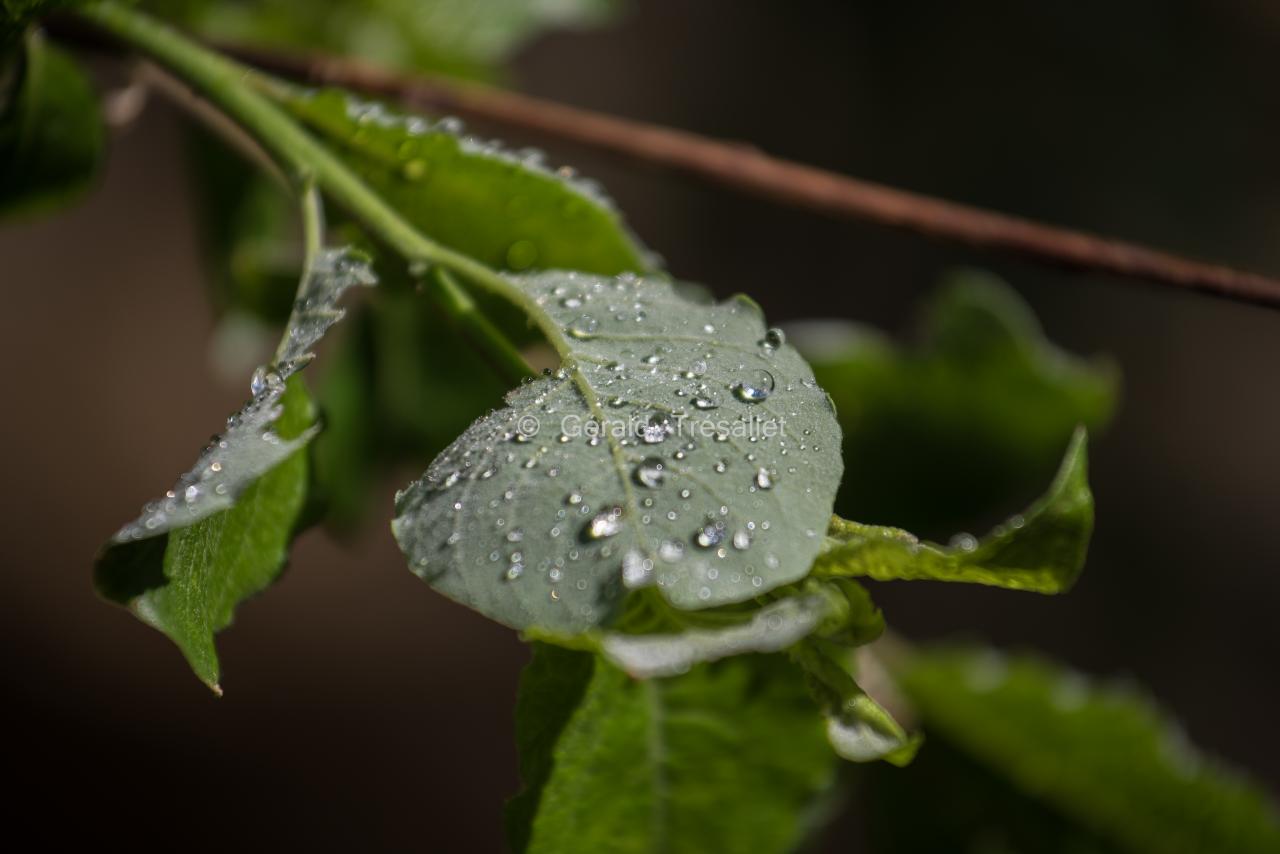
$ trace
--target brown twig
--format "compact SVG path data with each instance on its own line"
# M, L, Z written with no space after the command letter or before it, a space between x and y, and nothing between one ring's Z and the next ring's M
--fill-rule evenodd
M513 128L611 153L699 178L734 190L823 213L912 230L927 237L1011 253L1064 268L1108 273L1267 307L1280 308L1280 281L1260 274L1197 261L1135 244L1057 227L899 189L772 157L751 147L714 140L688 132L623 119L503 90L436 77L403 75L363 61L324 55L298 55L224 43L214 45L226 54L289 79L338 86L397 100L412 108ZM46 24L60 38L90 46L103 46L101 38L74 20L55 17Z
M692 133L619 118L493 88L434 77L401 75L361 61L322 55L294 55L223 44L220 49L255 66L294 80L336 85L400 101L410 107L523 130L657 165L738 191L821 212L911 230L931 238L955 241L986 249L1005 251L1064 268L1109 273L1280 309L1280 280L1254 273L1196 261L1132 243L1105 238L919 194L775 158L749 147L710 139Z

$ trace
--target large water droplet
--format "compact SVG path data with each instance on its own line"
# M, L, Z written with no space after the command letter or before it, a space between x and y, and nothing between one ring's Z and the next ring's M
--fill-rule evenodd
M772 489L773 484L773 480L768 470L764 468L759 468L755 475L754 482L757 488L764 490Z
M284 381L278 373L265 367L259 367L254 372L251 378L250 385L251 394L255 397L282 386Z
M754 370L732 385L733 394L742 401L754 403L760 402L768 398L775 388L775 381L773 376L770 372L763 370Z
M649 457L641 462L634 471L634 478L640 485L650 488L656 488L662 485L665 478L664 462L660 459L655 457Z
M593 317L589 315L582 315L571 323L568 329L569 334L576 338L585 338L589 337L595 333L599 326L598 321Z
M704 525L695 533L694 538L695 543L700 547L705 548L711 548L718 545L724 540L725 534L724 523L716 521L709 521Z
M768 329L764 337L760 343L761 347L767 352L771 352L777 350L785 344L785 333L777 327Z
M645 444L656 444L665 440L671 431L670 420L663 414L654 414L640 430L640 437Z
M538 255L538 248L531 240L521 239L511 244L506 253L507 266L513 270L526 270L536 262Z
M596 540L607 538L615 535L620 532L622 525L621 521L622 511L621 507L613 507L596 515L589 521L584 531L585 536L589 539Z

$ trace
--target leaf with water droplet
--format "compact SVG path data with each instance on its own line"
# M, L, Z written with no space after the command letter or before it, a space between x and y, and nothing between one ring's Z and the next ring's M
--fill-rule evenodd
M853 658L849 651L819 638L808 638L791 648L791 658L806 672L810 692L825 713L827 739L838 756L853 762L870 762L882 760L895 765L905 765L911 762L922 742L921 735L908 733L881 704L871 697L852 676ZM867 656L863 660L872 664L875 660Z
M919 344L900 347L877 330L849 322L826 320L787 325L788 339L812 364L817 380L833 395L844 433L844 456L847 468L859 474L842 484L835 511L844 518L874 518L913 530L947 530L1019 500L1053 475L1061 450L1079 423L1096 433L1109 420L1117 393L1118 373L1106 359L1078 357L1051 343L1027 304L1007 285L986 273L964 272L949 276L921 309Z
M219 667L212 636L230 623L236 604L264 588L278 576L306 495L308 467L303 448L318 430L309 396L296 373L313 358L312 347L343 312L335 305L346 288L375 283L365 259L346 250L322 250L310 257L292 314L272 364L254 372L251 401L227 420L227 429L202 451L197 461L163 497L147 504L139 518L120 529L99 557L94 577L103 596L130 608L139 618L165 633L178 645L199 677L218 691Z
M1059 593L1071 588L1082 570L1093 526L1094 506L1087 480L1086 432L1080 427L1071 441L1058 474L1046 494L1021 515L1013 517L980 541L968 535L958 535L948 547L922 541L901 529L859 524L835 517L830 524L825 549L815 562L814 571L818 577L864 576L878 580L930 580L968 582L1043 593Z
M328 142L360 175L363 180L423 234L499 270L569 269L606 274L646 270L653 266L646 252L627 230L615 206L594 183L566 177L542 164L541 160L462 133L457 122L427 120L336 90L304 90L272 85L269 93ZM405 163L424 163L416 180L405 175Z
M660 280L552 273L513 277L566 361L561 370L512 391L505 408L480 420L433 462L425 476L400 496L393 528L412 569L440 591L507 625L572 633L609 622L625 593L623 557L634 550L653 563L652 580L663 598L679 608L706 608L750 599L805 575L821 546L841 468L838 427L828 399L796 352L786 345L767 355L756 345L766 331L758 306L743 298L706 306L687 303ZM503 525L523 528L526 572L518 583L505 582L494 554ZM721 407L701 413L676 394L694 362L703 363L702 381L724 393ZM741 400L728 390L767 365L775 385L765 400ZM637 484L635 471L656 459L663 461L661 483L654 488ZM584 313L598 322L590 334L572 334ZM779 473L766 490L756 483L760 467ZM739 529L749 532L746 548L735 547L730 538ZM569 309L561 301L571 293L584 303ZM563 496L580 494L580 505L566 507ZM644 307L645 320L635 321L636 306Z
M934 647L900 652L884 659L902 692L914 708L929 739L920 756L921 778L908 768L903 781L909 804L885 804L882 851L940 850L934 845L912 846L891 843L930 836L944 841L947 850L971 850L970 840L1018 839L1017 851L1116 850L1154 854L1196 854L1225 851L1258 854L1280 850L1280 815L1265 788L1193 746L1180 726L1130 681L1100 680L1033 656L1010 656L996 650L970 647ZM951 770L932 755L938 748L956 771L938 779L947 810L934 810L923 778ZM1068 835L1090 840L1088 848L1062 847ZM921 833L919 825L937 821L936 834ZM986 792L961 791L951 786L981 786ZM911 827L902 826L905 808Z
M767 854L795 850L807 830L805 819L834 782L835 762L798 673L781 656L748 656L699 667L677 678L636 681L595 655L539 644L521 679L516 716L524 790L507 805L506 825L511 849L522 854L571 851L694 854L747 851ZM706 798L709 792L722 793L711 807Z

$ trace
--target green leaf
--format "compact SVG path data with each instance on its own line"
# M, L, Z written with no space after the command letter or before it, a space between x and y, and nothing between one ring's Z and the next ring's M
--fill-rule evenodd
M71 203L85 192L99 171L103 158L104 132L95 94L83 74L68 56L45 43L37 34L26 38L25 47L6 58L6 51L0 42L0 216L29 216Z
M698 667L681 677L637 682L593 656L542 646L523 678L517 708L517 727L526 791L508 807L508 831L516 852L688 852L729 851L776 852L792 850L805 834L807 813L833 781L833 758L795 670L776 656L750 656Z
M1082 423L1095 432L1109 420L1118 387L1117 372L1108 361L1078 359L1050 343L1026 304L1004 283L988 274L965 272L948 277L924 307L919 344L912 349L900 348L873 329L838 320L787 325L789 338L812 365L819 382L833 395L845 437L844 454L847 468L859 475L844 482L835 509L844 518L879 519L935 536L971 522L973 518L996 510L1051 476L1060 453L1076 426Z
M254 2L212 2L208 0L187 0L181 3L155 1L147 4L162 15L177 17L206 36L270 47L346 53L363 56L388 65L472 75L489 75L493 64L545 29L596 25L608 19L616 4L613 0L561 0L531 3L526 0L330 0L321 16L309 0L258 0Z
M95 581L102 596L126 606L144 621L165 633L179 646L199 678L220 694L218 664L212 636L230 623L236 604L273 582L282 569L288 545L305 504L308 468L303 448L317 430L310 400L296 373L313 358L312 348L343 313L335 304L348 287L374 284L367 262L345 250L311 252L294 311L272 365L258 369L251 382L252 400L228 420L227 430L202 451L197 461L162 498L147 504L139 518L121 528L98 559Z
M327 140L365 182L421 232L433 240L464 253L493 268L509 270L562 269L604 274L647 270L646 253L626 229L617 210L594 183L573 177L572 170L551 170L536 152L514 153L464 134L456 120L432 121L396 112L375 102L364 101L339 90L306 91L273 85L270 90L291 112Z
M139 619L166 634L179 648L198 677L220 695L220 672L213 636L231 623L236 605L273 583L283 569L288 547L306 497L307 459L296 443L287 441L305 435L313 419L310 402L299 378L291 378L279 404L282 410L274 428L293 452L248 484L231 507L148 539L118 540L105 550L96 567L96 583L102 596L128 607Z
M879 580L927 580L969 582L1043 593L1058 593L1071 588L1083 567L1094 520L1093 500L1087 481L1086 432L1080 427L1072 439L1059 472L1047 493L1021 515L1015 516L980 541L960 534L949 548L922 541L904 530L853 523L836 517L831 522L826 548L814 563L814 573L819 576L864 576Z
M0 0L0 59L8 48L20 41L30 25L39 17L75 2L75 0Z
M656 584L661 595L677 608L696 609L744 601L805 576L820 547L841 468L838 429L829 401L800 357L765 328L758 306L741 297L719 305L695 305L677 297L667 282L624 275L615 279L552 273L510 278L528 297L528 309L565 360L560 370L511 392L505 408L479 420L433 463L424 477L399 497L393 529L412 569L441 592L509 626L573 633L609 622L626 590Z
M1190 747L1185 735L1147 698L1129 684L1106 685L1030 657L1006 657L990 650L940 649L906 655L896 668L900 685L918 710L926 730L1014 783L1024 793L1048 805L1124 851L1169 854L1201 852L1272 852L1280 850L1280 820L1269 798L1233 772Z

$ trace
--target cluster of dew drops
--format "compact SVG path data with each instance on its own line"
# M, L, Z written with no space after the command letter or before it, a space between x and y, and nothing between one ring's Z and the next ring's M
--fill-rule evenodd
M741 363L730 369L733 379L716 383L707 378L715 356L715 324L707 323L695 329L706 341L708 349L676 369L667 364L673 348L659 344L651 351L623 353L626 362L610 359L594 363L586 353L570 367L583 372L608 410L654 410L617 442L624 449L641 524L650 524L655 503L652 493L681 484L679 464L697 448L697 442L679 434L672 420L687 405L701 414L719 409L726 394L747 405L763 404L779 390L773 372ZM561 273L535 298L560 320L568 337L587 343L601 331L600 310L607 311L615 322L645 323L648 308L639 278L624 274L612 280L586 276L581 287L566 283ZM748 521L731 529L728 506L721 504L695 525L685 540L663 539L652 556L637 548L627 548L621 556L621 580L627 589L666 584L663 573L655 572L655 557L664 564L677 564L689 553L725 557L732 551L747 552L759 534L770 529L770 521ZM518 406L508 411L504 424L484 438L497 443L461 441L468 449L428 479L436 490L446 490L463 480L493 478L499 467L480 463L472 449L485 444L483 455L495 454L513 465L518 455L500 451L501 443L542 443L521 465L527 470L541 466L546 477L555 478L563 474L554 449L578 440L595 447L608 439L600 429L580 435L531 436L519 428ZM564 556L547 559L545 569L554 602L561 598L556 585L565 578L566 563L580 558L578 545L595 545L604 559L612 555L611 539L625 530L625 508L615 504L593 508L580 488L565 493L549 535L575 540ZM571 382L570 370L563 368L547 374L551 382L523 402L525 408L551 417L560 411L554 397ZM504 579L515 582L527 574L523 531L512 528L503 534L511 549L505 556ZM780 475L747 449L749 482L742 491L753 493L772 491ZM662 410L630 399L638 389L670 384L674 407ZM785 343L784 331L772 327L755 343L757 355L769 361ZM496 549L476 558L477 564L502 562L503 550ZM711 466L716 475L726 474L733 464L722 455ZM763 587L764 579L749 565L745 571L753 587ZM697 485L678 489L686 511ZM639 378L644 384L615 395L609 392ZM730 435L719 431L705 440L712 443L729 443ZM769 552L761 558L769 569L778 567L778 556ZM704 570L704 581L715 581L720 573L713 564ZM697 590L698 599L708 600L713 592L706 584ZM445 543L452 547L463 539L456 528ZM780 456L789 454L786 440L779 436ZM454 514L465 511L461 499L451 503ZM515 499L514 488L501 493L504 502ZM671 508L664 517L674 523L680 512ZM498 517L494 525L506 530L506 518ZM730 580L740 584L743 574L734 571ZM579 578L575 587L586 591L588 582ZM817 384L809 378L802 385L817 390ZM811 449L804 438L797 450ZM798 471L794 465L785 470L791 476Z

